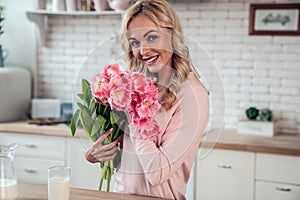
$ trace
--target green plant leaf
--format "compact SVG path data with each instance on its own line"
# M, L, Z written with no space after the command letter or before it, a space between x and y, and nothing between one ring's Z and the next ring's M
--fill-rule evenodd
M81 103L78 102L77 104L80 109L87 108L86 106Z
M83 100L85 105L89 106L92 98L92 92L91 94L90 84L86 79L82 79L82 88Z
M80 113L80 121L87 136L92 139L91 136L91 132L93 125L93 120L90 115L88 108L86 108L85 106L81 108Z
M91 138L93 138L93 141L96 141L99 137L101 134L101 125L97 123L97 122L96 120L93 124L93 126L91 130Z
M73 115L71 119L70 127L71 129L72 136L73 136L75 135L79 120L79 116L80 110L78 109Z
M77 95L82 101L84 99L84 95L81 93L77 94Z

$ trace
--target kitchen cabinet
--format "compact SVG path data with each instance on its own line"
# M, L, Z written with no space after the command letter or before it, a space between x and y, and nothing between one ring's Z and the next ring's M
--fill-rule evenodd
M265 200L300 200L300 156L283 155L266 153L240 151L230 150L214 149L208 156L202 159L198 155L196 167L196 200L202 200L207 199L212 200L227 199L236 200L240 199Z
M222 199L239 200L253 200L254 196L254 166L255 157L253 152L247 152L217 149L213 149L212 152L205 157L200 159L200 154L198 154L197 162L196 166L196 200L218 200Z
M256 194L256 200L274 200L278 199L291 200L300 200L300 157L295 156L281 155L257 153L256 158Z
M63 16L90 16L109 15L118 15L122 16L124 12L125 11L103 11L99 12L93 11L74 11L70 12L68 11L60 11L54 12L46 10L28 10L27 12L26 10L27 17L28 19L36 24L38 28L39 38L43 46L45 45L47 32L48 28L48 16L50 15Z
M18 181L32 183L47 183L47 171L49 167L59 165L65 165L65 138L63 137L46 136L38 135L25 134L11 133L6 133L0 132L0 138L1 144L6 144L17 143L18 146L15 152L15 168L18 180Z

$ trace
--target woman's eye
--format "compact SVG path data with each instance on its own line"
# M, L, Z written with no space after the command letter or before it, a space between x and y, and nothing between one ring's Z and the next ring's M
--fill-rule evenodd
M139 42L135 40L133 41L131 41L130 44L132 47L137 47L139 44Z
M151 35L153 36L149 36L148 39L149 41L153 41L157 39L159 37L157 36Z

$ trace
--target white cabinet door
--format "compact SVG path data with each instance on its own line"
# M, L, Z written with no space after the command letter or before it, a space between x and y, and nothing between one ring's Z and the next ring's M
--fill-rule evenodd
M287 184L279 183L265 182L261 181L257 181L256 184L256 196L255 200L299 200L300 198L300 186L291 185Z
M256 179L259 180L269 181L276 182L282 182L284 183L300 185L300 157L298 156L281 155L271 154L257 153L256 164Z
M196 176L196 200L218 200L222 199L239 200L254 200L254 161L255 157L253 152L247 152L226 150L214 149L208 156L202 159L197 159Z
M71 168L71 187L80 188L90 189L94 190L98 190L101 172L101 167L100 169L99 163L93 164L88 162L85 158L85 153L87 149L82 145L81 139L77 138L69 138L68 140L67 151L67 158L68 158L67 162ZM111 182L110 191L113 191L114 185L114 177L113 177ZM102 187L102 191L106 189L106 184L104 183Z

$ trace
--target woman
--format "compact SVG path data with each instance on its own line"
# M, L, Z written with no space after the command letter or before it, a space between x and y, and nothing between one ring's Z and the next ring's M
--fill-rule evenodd
M125 58L130 70L138 71L156 79L156 84L160 94L160 102L163 108L156 117L160 127L160 133L151 140L140 139L138 131L129 124L129 133L124 135L122 142L122 154L120 167L117 169L115 191L119 192L160 197L170 199L185 199L185 193L191 170L202 134L208 122L208 92L200 82L189 57L189 53L182 36L182 29L179 20L171 6L164 0L140 0L127 10L123 20L121 35L121 40L125 54ZM117 141L107 145L102 145L103 140L110 134L111 130L101 136L86 153L86 159L92 163L105 161L115 158Z

